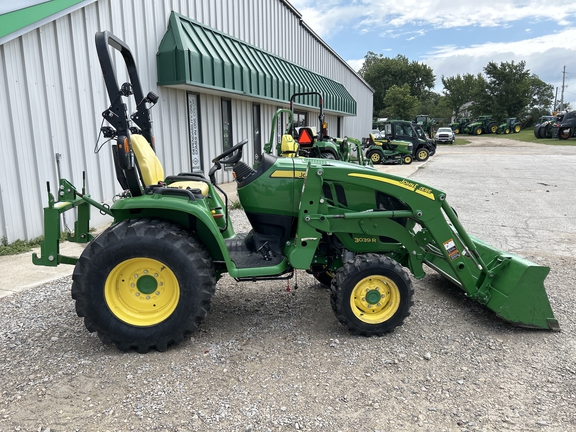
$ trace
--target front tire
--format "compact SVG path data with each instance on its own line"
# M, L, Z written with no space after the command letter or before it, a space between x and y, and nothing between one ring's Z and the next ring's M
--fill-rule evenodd
M411 155L404 155L402 158L403 165L404 164L410 165L413 161L413 159Z
M429 158L430 154L430 152L425 148L421 148L417 150L416 155L416 159L419 161L425 161Z
M353 333L364 336L379 336L392 331L403 323L404 319L410 314L409 310L413 303L413 288L409 277L399 264L386 256L374 254L363 254L346 263L337 271L332 285L331 304L334 312L339 321Z
M377 150L373 150L368 153L367 157L371 160L373 164L378 164L382 162L383 156L381 152Z
M209 310L216 283L214 265L208 253L195 237L175 224L157 219L137 219L120 222L106 230L86 247L74 269L72 291L72 297L76 302L77 315L83 317L86 328L91 332L96 332L104 344L113 343L123 352L133 348L142 354L153 348L164 352L169 345L180 343L186 335L195 332Z

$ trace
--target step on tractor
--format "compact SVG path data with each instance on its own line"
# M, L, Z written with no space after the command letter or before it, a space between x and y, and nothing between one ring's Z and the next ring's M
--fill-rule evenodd
M458 134L463 133L464 129L465 129L466 125L470 123L470 119L466 118L458 118L456 122L449 125L455 134Z
M185 173L166 177L156 154L149 109L160 99L154 93L143 94L134 58L125 43L109 32L96 33L96 46L111 105L103 114L112 148L117 178L124 191L110 207L91 198L83 185L81 189L60 178L56 200L48 187L48 205L44 210L45 239L32 261L38 265L75 264L71 291L76 311L90 332L96 332L104 344L114 343L122 352L133 349L143 354L151 349L163 351L195 332L209 311L217 282L226 273L240 282L289 279L299 270L309 271L321 284L329 285L331 306L337 320L357 336L380 336L403 324L413 303L414 289L409 273L419 280L425 276L424 264L450 280L472 298L513 324L529 328L558 329L543 283L550 269L493 247L466 233L443 191L369 167L323 158L279 157L265 153L252 167L241 160L246 139L215 157L208 175ZM234 171L238 197L252 228L248 233L236 233L229 212L228 199L217 184L215 173L226 166ZM59 254L60 215L73 209L77 220L69 240L88 243L79 258ZM94 239L89 231L90 207L112 216L112 224ZM112 56L120 53L128 69L128 82L118 86ZM129 115L127 100L133 98L137 112Z
M276 137L276 126L280 115L287 114L288 120L286 129L283 133L280 141L276 146L276 154L285 157L311 157L345 161L360 164L370 164L364 159L361 141L351 137L337 138L328 136L328 126L324 119L323 98L319 92L301 92L292 95L290 101L290 109L278 109L273 118L269 142L265 146L264 151L271 155ZM316 97L319 107L319 114L320 134L315 127L304 125L297 125L294 121L294 106L295 100L302 97Z
M496 121L492 119L492 115L485 115L479 117L476 121L469 123L464 127L463 132L466 133L476 135L496 133L498 129L498 125Z

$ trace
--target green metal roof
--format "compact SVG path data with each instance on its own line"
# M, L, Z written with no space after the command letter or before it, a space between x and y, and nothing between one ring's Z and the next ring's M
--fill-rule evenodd
M10 4L7 3L0 6L0 41L5 42L10 39L9 35L16 34L17 37L21 31L29 30L28 27L34 28L34 25L43 23L57 18L62 15L70 12L95 1L79 0L29 0L18 3L18 2Z
M342 84L290 62L231 36L218 31L172 11L167 31L161 42L157 55L158 86L176 86L187 85L211 89L281 102L288 102L293 93L316 91L324 96L324 110L349 115L356 115L357 103ZM319 103L314 95L297 98L295 103L317 108Z

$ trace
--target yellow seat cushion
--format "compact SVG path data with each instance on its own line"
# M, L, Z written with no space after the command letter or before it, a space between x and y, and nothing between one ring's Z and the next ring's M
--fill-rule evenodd
M186 188L195 189L199 189L203 196L208 196L209 188L207 183L200 181L180 181L172 183L167 186L171 188L188 189Z

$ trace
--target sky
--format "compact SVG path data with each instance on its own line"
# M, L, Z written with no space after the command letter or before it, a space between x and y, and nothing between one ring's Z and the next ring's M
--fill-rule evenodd
M558 102L561 98L563 78L565 78L564 101L571 103L572 109L576 108L576 0L557 0L553 2L504 0L493 1L445 0L418 1L412 0L324 0L320 2L313 0L290 0L291 4L300 12L305 23L310 27L341 57L357 71L362 65L364 57L368 51L392 58L400 54L412 61L422 62L432 68L436 77L435 91L441 93L443 88L441 78L470 73L476 75L490 62L526 62L526 69L535 74L542 80L558 89Z

